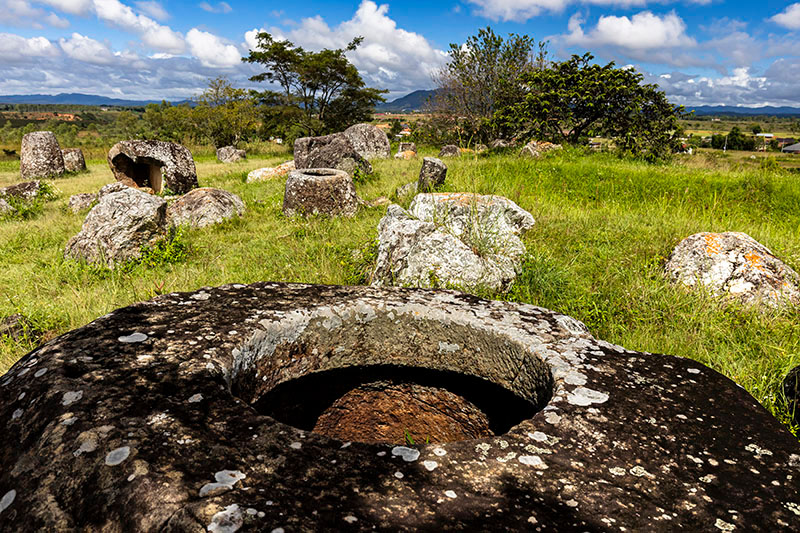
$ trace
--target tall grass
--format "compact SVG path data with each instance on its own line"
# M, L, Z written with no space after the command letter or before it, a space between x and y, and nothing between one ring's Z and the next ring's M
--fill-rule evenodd
M778 170L678 163L657 165L621 160L612 155L566 150L538 160L519 159L513 155L449 158L446 190L506 195L533 214L537 224L524 238L528 251L520 277L510 293L482 295L533 303L570 315L584 322L596 336L631 349L689 357L711 366L740 384L777 417L788 424L779 383L789 369L800 364L799 310L763 311L721 304L706 295L689 293L668 283L662 273L666 257L681 239L698 231L744 231L764 244L796 270L800 270L800 183L792 174ZM241 196L248 208L244 217L210 228L189 231L183 236L189 255L178 263L160 262L111 271L88 268L61 256L66 241L80 229L83 218L64 209L70 194L93 191L113 179L104 160L90 160L88 173L53 181L60 198L44 205L41 213L29 220L0 222L0 317L20 312L49 336L78 327L116 308L163 293L236 282L243 283L266 280L340 284L364 283L374 258L374 241L384 208L362 208L353 219L287 218L282 215L283 180L245 184L246 171L262 166L273 166L291 157L280 150L229 166L216 163L210 153L197 156L200 185L224 188ZM391 195L397 186L416 179L423 155L435 155L435 149L423 149L416 161L375 161L375 173L356 185L365 200ZM36 340L6 341L0 343L0 373L32 347ZM18 182L17 169L5 164L0 167L0 185Z

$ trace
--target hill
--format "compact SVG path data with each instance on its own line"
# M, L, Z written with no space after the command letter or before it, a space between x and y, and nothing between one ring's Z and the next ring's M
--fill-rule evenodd
M779 107L768 106L762 107L749 107L727 106L685 106L687 111L694 111L694 115L701 116L717 115L722 116L776 116L781 117L796 116L800 116L800 108L789 107L785 106Z
M57 104L76 105L99 106L112 106L133 107L144 106L150 103L160 103L160 101L150 100L132 100L118 99L95 95L91 95L79 93L61 93L56 95L35 94L29 95L0 95L0 103L11 104Z
M427 100L437 92L437 90L417 90L407 95L394 100L390 102L383 103L376 105L376 112L403 112L418 111L422 109Z

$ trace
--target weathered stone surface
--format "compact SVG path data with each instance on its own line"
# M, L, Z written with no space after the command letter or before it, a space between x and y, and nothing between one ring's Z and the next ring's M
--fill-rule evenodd
M98 200L107 194L111 194L116 192L125 191L131 187L120 182L116 182L107 184L100 189L97 194L98 196Z
M390 158L390 142L385 132L378 127L368 124L356 124L346 129L344 133L348 138L354 149L366 160Z
M90 263L97 263L112 267L117 263L141 257L141 246L151 244L165 233L166 225L166 215L167 203L162 199L131 187L127 187L123 190L99 195L99 201L88 214L79 233L67 243L64 256L85 260Z
M294 142L294 158L296 169L307 169L330 168L341 170L351 175L358 169L366 173L371 173L373 169L370 163L356 151L349 139L343 132L324 136L299 138Z
M440 159L431 157L425 157L419 174L417 190L427 192L431 191L444 184L447 171L447 167Z
M68 207L72 212L76 214L84 210L89 209L98 198L98 193L79 193L81 194L72 195L69 200Z
M489 149L502 149L511 148L514 146L514 142L502 139L495 139L489 143Z
M401 186L396 189L395 194L396 198L403 198L417 193L419 184L418 185L418 181L414 181Z
M267 180L288 175L290 171L295 170L295 165L294 160L291 160L275 167L268 167L252 170L247 177L246 182L250 183Z
M438 158L447 157L460 157L461 153L461 149L455 145L445 145L440 151Z
M334 169L306 169L291 171L286 181L283 207L283 211L286 216L321 214L333 216L354 216L358 208L358 198L353 181L346 172Z
M71 172L78 172L85 171L87 167L86 166L85 159L82 150L78 148L71 148L67 149L63 149L62 154L66 171Z
M33 201L39 196L41 189L41 182L37 180L20 183L10 186L0 188L0 197L11 197L26 201Z
M0 197L0 216L4 215L8 215L16 212L16 209L7 202L4 198Z
M720 233L700 233L689 236L678 244L668 259L665 270L671 280L684 286L702 288L717 296L735 299L745 304L764 304L770 306L777 306L792 302L800 302L800 276L776 257L765 247L744 233L736 232Z
M796 423L800 423L800 366L797 366L788 373L783 382L783 392L787 401L788 413Z
M64 173L65 169L63 156L57 140L54 134L48 131L39 131L29 133L23 136L21 144L20 161L20 173L23 180L30 180L40 178L52 178L59 177Z
M562 146L559 144L555 144L544 141L537 141L533 140L525 145L520 152L520 157L526 157L537 158L546 153L556 150L561 150Z
M213 188L199 188L191 191L170 204L167 209L168 224L177 226L185 224L194 227L203 227L220 223L235 216L242 216L245 211L244 202L236 195L224 190Z
M227 146L216 149L216 153L217 158L220 162L227 163L234 163L238 161L246 159L246 152L242 149L238 149L233 146Z
M417 152L417 148L415 143L413 142L400 142L398 146L398 152L404 152L406 151Z
M151 140L120 141L110 149L107 158L112 171L117 180L131 187L150 188L156 193L161 193L165 187L177 194L185 194L198 185L195 165L190 151L185 147L175 143Z
M530 214L506 198L462 193L417 194L407 212L395 204L389 206L387 213L379 223L379 250L373 281L374 285L394 285L423 287L456 286L466 289L481 287L497 290L508 290L516 277L516 271L525 248L519 236L533 226L534 220Z
M800 454L796 440L745 391L714 371L688 359L630 351L593 338L578 321L531 305L487 301L455 292L258 283L167 295L115 311L48 343L19 360L0 381L0 491L2 528L17 532L83 530L140 531L201 531L228 521L247 531L355 530L576 531L793 531L800 512ZM403 375L410 386L431 386L415 376L437 376L436 385L451 389L444 376L460 376L472 388L495 387L528 406L526 411L482 393L466 397L487 416L494 436L435 444L367 443L314 434L315 408L330 400L326 392L349 376L351 389L361 385L356 376L364 369ZM276 398L294 399L302 412L282 409Z

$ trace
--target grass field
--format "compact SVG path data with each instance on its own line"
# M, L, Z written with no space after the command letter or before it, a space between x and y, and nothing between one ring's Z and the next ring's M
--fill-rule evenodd
M537 225L524 239L529 252L516 287L507 295L483 295L528 302L563 312L583 321L597 337L632 349L690 357L713 368L739 383L778 418L788 424L780 389L781 378L800 361L800 308L764 312L721 304L702 294L690 294L670 285L661 274L666 257L682 238L699 231L744 231L765 245L796 270L800 270L800 177L796 173L721 160L680 159L671 164L655 165L618 159L614 155L566 150L541 160L522 160L512 155L450 159L446 190L500 194L513 200L532 213ZM249 209L243 218L216 227L190 231L184 236L190 252L185 262L115 271L92 269L61 257L66 241L79 230L84 217L65 210L70 194L95 191L113 179L104 160L89 160L90 172L54 181L60 196L31 219L0 221L0 317L20 312L49 337L82 325L111 310L164 292L185 291L232 282L244 283L265 280L339 284L363 282L368 266L353 260L353 251L367 249L374 241L384 208L362 209L354 219L286 219L281 212L283 180L245 184L246 171L283 162L291 156L276 150L233 165L221 165L207 154L196 155L200 185L225 188L241 196ZM359 194L367 200L390 195L397 186L416 179L422 160L400 161L375 161L375 173L368 182L356 184ZM9 339L0 343L0 373L36 345L37 338L15 342ZM18 182L18 162L0 162L0 186ZM420 155L436 155L433 149L422 149Z

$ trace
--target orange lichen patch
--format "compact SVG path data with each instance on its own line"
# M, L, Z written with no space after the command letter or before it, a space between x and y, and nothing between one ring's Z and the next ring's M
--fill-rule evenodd
M485 205L494 205L494 200L485 198L480 195L472 193L431 193L435 202L440 203L449 203L464 206L474 205L479 203Z
M413 151L404 151L400 153L402 159L407 160L414 159L417 155L417 153Z
M461 153L472 153L476 152L472 149L466 148L461 148L459 149Z
M713 255L721 253L721 248L718 241L720 234L716 233L707 233L704 235L705 245L705 250L707 255Z
M764 271L765 269L762 263L762 259L763 259L760 255L755 252L748 252L744 257L748 266L757 270Z

